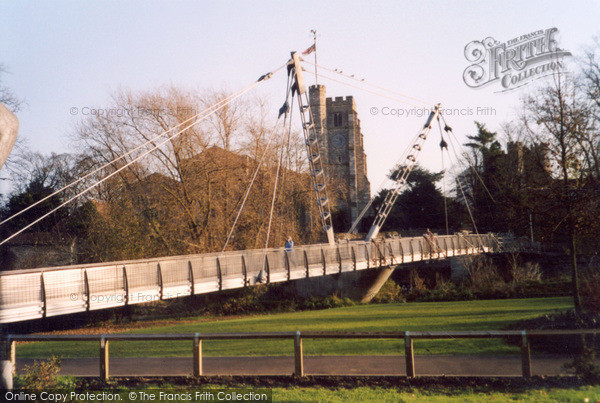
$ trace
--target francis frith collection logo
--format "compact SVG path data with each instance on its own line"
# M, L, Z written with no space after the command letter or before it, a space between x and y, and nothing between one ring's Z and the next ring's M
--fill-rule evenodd
M480 41L472 41L465 46L464 53L467 60L472 63L464 70L463 79L468 86L474 88L480 88L494 83L501 87L498 92L504 92L514 90L535 80L552 74L559 73L564 69L564 57L572 56L570 52L560 49L556 40L557 28L551 28L540 30L514 38L505 42L499 42L490 36Z

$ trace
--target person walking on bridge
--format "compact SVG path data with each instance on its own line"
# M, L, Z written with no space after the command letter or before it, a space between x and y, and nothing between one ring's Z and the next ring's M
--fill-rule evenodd
M427 228L426 232L423 236L427 242L429 246L430 250L430 255L435 254L437 254L439 258L440 257L442 251L435 236L436 235L432 233L429 228Z
M291 252L293 249L294 243L291 236L290 238L289 235L286 241L284 246L284 250L287 252Z

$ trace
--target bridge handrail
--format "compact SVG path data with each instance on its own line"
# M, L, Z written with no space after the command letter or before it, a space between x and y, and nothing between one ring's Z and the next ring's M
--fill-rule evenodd
M434 239L439 247L432 248L423 237L382 239L374 242L354 241L335 245L323 244L296 246L291 254L281 248L261 249L178 256L25 270L0 272L0 324L72 313L103 309L243 287L260 283L271 283L348 271L375 268L409 262L496 250L493 238L487 235L461 235L439 236Z
M191 340L197 337L203 340L231 340L254 339L283 339L296 337L299 333L303 339L360 339L385 338L394 339L406 337L406 331L374 332L297 331L283 331L281 332L241 332L219 333L169 333L147 334L114 333L82 334L6 334L0 335L0 342L31 342L54 341L95 341L103 338L107 340L137 340L141 341L160 340ZM508 330L462 331L458 330L448 331L409 331L410 337L414 339L444 339L467 338L500 338L520 336L525 332L528 337L566 336L571 335L595 335L600 334L600 329L551 329L549 330Z

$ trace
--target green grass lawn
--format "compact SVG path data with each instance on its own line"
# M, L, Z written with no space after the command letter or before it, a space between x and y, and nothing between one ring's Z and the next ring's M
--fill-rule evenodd
M391 388L369 387L361 387L350 389L343 389L333 390L321 387L311 388L274 388L273 393L273 402L381 402L480 402L484 401L511 402L584 402L594 403L600 400L600 386L584 386L577 388L563 389L551 388L547 389L531 390L523 392L475 392L468 389L464 390L450 389L444 392L436 391L430 392L425 389L416 390L412 392L400 391Z
M407 331L460 330L498 330L515 321L532 318L555 311L572 309L572 300L566 297L552 298L444 302L381 304L369 304L324 310L259 315L235 319L186 321L169 325L134 330L128 333L187 333L301 331ZM303 346L305 355L379 355L402 354L404 347L403 340L326 340L303 340ZM212 356L293 355L293 345L291 340L229 340L225 341L204 341L203 346L204 355ZM415 354L497 354L518 353L517 349L499 340L468 340L415 340ZM192 356L191 342L155 341L149 342L110 341L110 354L114 357ZM24 344L17 347L17 357L44 358L54 355L62 357L97 357L99 345L95 342L41 342Z

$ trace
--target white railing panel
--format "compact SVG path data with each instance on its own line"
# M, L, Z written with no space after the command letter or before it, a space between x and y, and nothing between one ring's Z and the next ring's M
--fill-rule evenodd
M195 294L205 293L217 291L220 289L220 281L218 273L217 257L213 255L211 256L204 256L200 255L189 259L192 268Z
M323 252L325 257L325 261L326 267L325 273L328 275L339 273L340 269L337 253L337 246L328 246L323 248Z
M37 273L27 273L15 275L6 274L6 275L0 276L0 307L15 305L24 306L30 304L42 304L41 273Z
M357 270L361 270L369 268L369 260L367 254L366 244L363 242L355 242L353 246L356 258Z
M125 278L123 267L114 266L91 267L86 269L89 287L89 310L96 310L116 307L125 305L126 301Z
M291 251L287 252L288 257L290 266L290 280L305 278L306 276L306 265L304 255L304 248L295 248Z
M352 256L352 246L348 243L343 243L338 246L340 255L342 268L342 272L353 271L354 269L354 264Z
M243 277L243 268L242 253L236 253L238 254L233 254L219 255L219 261L221 269L222 276L238 276Z
M357 241L342 243L333 248L326 244L298 246L288 253L289 271L283 249L267 249L269 274L266 270L264 250L232 251L227 252L91 265L26 270L15 273L0 273L0 324L43 317L46 306L48 316L107 308L186 296L192 293L198 294L242 287L259 283L266 283L268 273L271 283L306 277L308 264L308 274L312 277L340 272L340 261L343 272L355 270L354 255L357 270L407 262L433 258L439 258L491 251L497 248L496 238L490 234L477 235L469 234L450 236L434 236L432 245L423 237L389 239L376 244ZM243 255L246 265L246 274L242 262Z

